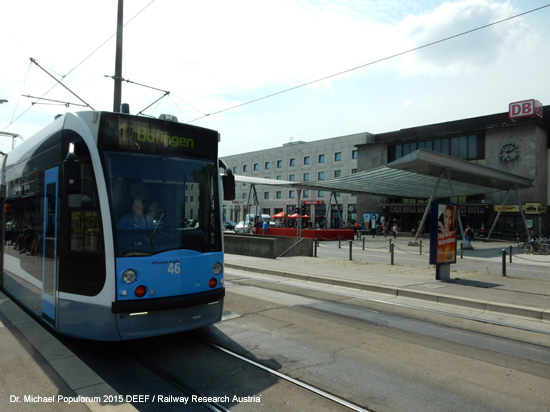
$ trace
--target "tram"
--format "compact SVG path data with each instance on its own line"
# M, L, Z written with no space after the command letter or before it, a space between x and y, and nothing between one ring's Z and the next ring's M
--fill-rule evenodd
M60 115L54 122L3 157L1 183L3 252L1 256L0 285L3 291L59 333L80 338L109 341L134 339L178 332L206 326L221 320L225 292L221 206L222 193L226 200L234 198L234 178L228 170L224 176L218 156L219 132L177 122L172 116L164 115L157 119L110 112L85 111Z

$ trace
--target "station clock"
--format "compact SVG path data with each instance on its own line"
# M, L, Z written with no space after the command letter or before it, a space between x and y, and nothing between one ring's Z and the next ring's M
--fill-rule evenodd
M501 148L499 152L499 156L502 161L509 162L513 161L519 157L520 149L518 145L514 142L509 141L505 143L504 143Z

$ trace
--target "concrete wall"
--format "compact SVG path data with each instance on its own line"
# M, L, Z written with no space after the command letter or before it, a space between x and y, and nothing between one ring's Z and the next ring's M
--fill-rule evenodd
M284 254L285 257L294 256L313 256L313 239L307 238L300 239L289 237L261 235L229 234L224 235L224 248L226 253L275 259Z

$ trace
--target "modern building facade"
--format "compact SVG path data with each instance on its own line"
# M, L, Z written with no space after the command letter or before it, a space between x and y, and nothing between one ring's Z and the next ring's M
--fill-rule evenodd
M368 133L360 133L310 142L292 141L280 147L223 157L224 162L229 166L235 175L254 177L295 182L302 182L326 180L357 173L358 151L356 146L367 142ZM272 215L281 212L292 215L301 207L311 218L308 223L322 227L341 227L349 221L357 220L356 211L357 195L347 193L334 193L322 191L302 190L299 201L297 188L260 185L238 182L236 189L236 198L234 202L225 202L225 220L241 221L249 213L257 213ZM331 222L327 222L327 210L333 210Z
M442 200L458 203L463 226L470 225L478 232L488 231L498 214L502 204L507 203L495 224L495 237L514 238L526 230L520 207L524 210L527 226L534 228L536 234L549 235L547 206L550 202L549 184L550 180L550 106L543 106L533 99L509 104L508 112L399 130L380 134L362 133L311 142L289 142L281 147L224 157L225 161L236 175L300 182L313 182L333 179L383 166L419 149L424 148L533 180L533 188L509 192L501 192ZM365 226L397 221L402 232L417 229L426 208L427 199L390 197L311 190L302 190L300 201L295 187L278 187L237 183L236 200L225 205L225 219L239 221L248 213L274 214L280 212L294 214L300 206L312 217L311 222L320 227L342 227L356 221Z
M519 200L515 192L509 194L501 214L495 225L496 236L514 238L525 231L520 209L523 204L528 227L533 227L536 234L548 235L547 206L550 202L549 181L549 156L550 106L543 106L534 99L510 104L509 112L412 128L369 136L367 143L358 146L358 170L366 170L389 163L418 149L424 148L534 180L533 188L518 190ZM369 216L374 212L387 221L397 221L402 231L410 231L418 226L426 207L427 200L407 198L385 198L359 195L357 209L360 216ZM499 192L490 194L444 200L458 203L462 224L473 226L476 231L487 230L491 227L508 192Z

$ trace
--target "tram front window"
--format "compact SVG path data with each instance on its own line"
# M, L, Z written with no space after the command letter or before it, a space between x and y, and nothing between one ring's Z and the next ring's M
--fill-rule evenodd
M117 256L145 256L176 249L191 250L199 252L221 251L221 229L217 223L218 185L217 169L215 163L201 159L173 157L136 153L106 152L105 157L106 175L111 207Z

